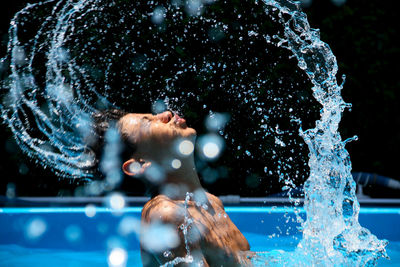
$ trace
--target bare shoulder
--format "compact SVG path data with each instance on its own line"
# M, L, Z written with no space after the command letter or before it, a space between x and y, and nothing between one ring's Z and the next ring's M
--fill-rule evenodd
M222 201L216 196L207 192L206 193L208 200L213 207L216 207L224 209L224 207Z
M158 195L147 202L144 206L142 210L142 221L146 223L150 223L152 221L160 221L165 223L176 224L181 224L184 220L185 212L185 208L184 201L178 200L173 200L168 197L164 195ZM222 202L219 198L212 194L206 192L206 195L208 202L214 210L219 211L223 211L224 207ZM198 211L193 207L197 206L191 201L189 203L189 208L193 217L202 217L199 215L205 215Z
M164 195L158 195L147 202L144 206L142 210L142 221L148 223L155 220L160 221L166 223L170 223L177 224L183 221L184 217L184 208L181 204L176 201L172 200Z

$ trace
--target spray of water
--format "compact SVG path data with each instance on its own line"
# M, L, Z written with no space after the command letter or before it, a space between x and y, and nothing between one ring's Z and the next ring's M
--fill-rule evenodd
M108 108L121 108L131 112L145 111L152 104L154 112L162 111L166 108L178 111L190 111L192 102L199 102L200 109L195 110L196 114L186 114L191 122L219 111L224 112L236 107L226 130L207 127L211 133L219 135L226 140L228 150L247 166L256 162L258 157L273 159L253 172L258 176L274 175L282 181L288 178L290 170L297 170L292 180L306 164L297 154L306 154L306 148L300 137L295 135L296 124L291 122L310 115L308 110L299 108L310 99L302 78L302 69L291 75L300 77L296 79L284 79L276 62L285 58L275 47L271 33L262 33L267 29L274 32L280 31L281 24L275 20L272 25L256 23L272 19L264 11L261 3L249 1L251 8L244 13L241 6L235 7L228 2L210 1L174 1L170 3L135 3L120 0L110 1L95 0L81 1L52 0L30 5L16 14L9 30L8 56L1 63L9 66L11 74L3 86L2 116L13 132L21 148L30 156L46 167L50 167L65 177L92 177L93 156L84 146L91 134L91 113ZM218 94L226 101L223 105L212 94ZM246 116L251 116L252 120L239 120ZM263 170L268 164L268 174ZM266 66L258 62L269 62ZM243 136L247 136L247 140L240 140ZM256 15L250 14L254 8Z
M9 64L11 73L8 80L3 81L3 85L8 91L1 104L2 116L14 134L18 144L30 156L45 167L49 167L59 174L71 177L92 177L91 173L84 170L93 165L93 159L91 153L85 153L84 139L89 135L91 127L90 113L93 112L93 107L87 104L84 98L80 97L80 85L69 83L79 73L84 73L78 66L73 64L66 51L62 48L66 31L74 29L69 28L69 19L77 12L86 7L85 0L75 4L69 1L63 6L61 1L46 1L35 4L31 4L16 14L12 21L9 31L8 56L2 59L1 64ZM31 19L30 14L42 8L51 10L51 16L46 20L40 22L40 27L34 31L34 37L26 42L19 39L19 26ZM37 78L35 74L37 61L46 67L45 77ZM68 75L64 74L68 69ZM41 56L45 58L36 59Z
M355 184L351 175L351 161L344 145L357 137L343 141L338 131L341 113L351 105L344 102L340 93L344 83L339 85L336 77L338 69L336 59L328 45L321 41L318 30L310 28L305 14L301 12L297 3L286 0L254 0L250 3L264 12L252 18L245 18L235 7L234 13L239 23L253 19L251 26L229 25L218 19L218 15L229 16L219 9L212 9L220 4L226 9L230 3L215 1L177 1L161 4L150 1L146 12L137 12L129 1L75 0L50 0L27 6L15 15L9 31L8 55L1 63L10 67L10 75L2 84L1 115L23 150L42 164L65 176L92 178L93 157L84 144L91 135L91 114L100 109L123 106L114 99L149 98L156 108L163 104L178 111L181 104L216 91L230 99L232 104L254 109L253 119L259 126L255 134L272 147L289 151L289 156L279 160L275 171L288 188L294 187L293 180L286 175L289 168L300 167L293 162L297 151L289 148L296 144L288 129L274 123L271 117L285 110L291 126L296 125L300 136L308 146L310 175L304 185L307 219L303 224L303 237L295 253L274 252L261 254L254 261L263 265L267 261L271 264L335 266L373 265L379 257L385 256L386 241L380 241L358 223L359 206L355 194ZM270 81L268 69L274 65L264 66L258 61L262 54L271 54L281 50L289 51L297 63L298 68L312 84L312 95L321 106L320 116L313 128L303 131L304 121L292 111L296 106L284 106L293 97L290 93L279 99L263 87ZM236 56L230 49L230 42L238 42L240 47L250 47L243 51L248 60L227 60ZM252 158L254 151L250 145L243 149L223 132L219 131L220 136L231 142L227 147L236 145L242 156ZM279 25L281 29L271 36L260 31L264 16L274 25ZM197 83L184 94L179 93L184 80L195 79ZM204 155L214 157L216 147L205 141ZM200 43L199 47L211 49L194 55L186 47ZM251 46L255 43L267 45L264 50L255 55ZM279 159L277 149L272 149L264 154L265 158ZM216 53L219 41L225 45L227 51ZM197 39L191 39L201 28L208 29ZM286 81L278 78L277 83L268 84L277 87ZM152 44L166 49L159 51L151 50ZM41 11L51 15L46 17L34 15ZM268 108L270 103L279 103L279 108ZM172 21L173 28L167 28L166 20ZM28 22L32 24L31 28L21 27ZM126 75L119 76L118 68ZM272 172L269 167L261 172Z
M355 195L355 183L351 174L351 163L349 155L345 148L346 143L357 138L355 137L342 141L338 128L342 112L351 105L343 101L340 93L344 82L339 86L336 77L338 69L336 59L328 45L320 40L319 31L310 27L305 14L300 11L297 5L282 0L282 3L274 2L270 3L284 13L291 16L284 22L285 28L284 36L275 36L280 40L277 45L282 45L291 51L298 61L298 66L306 72L313 85L313 96L322 106L320 118L316 123L316 127L305 131L300 128L299 132L307 144L310 151L309 158L310 175L304 186L305 196L304 207L308 218L303 225L303 237L295 254L300 254L304 266L311 264L319 266L361 266L374 265L379 257L386 255L385 248L387 241L380 241L366 229L358 224L359 204ZM286 259L293 264L293 260Z

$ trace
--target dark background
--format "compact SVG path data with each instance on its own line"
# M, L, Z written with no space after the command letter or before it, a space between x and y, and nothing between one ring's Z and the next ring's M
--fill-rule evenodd
M340 127L340 131L343 139L357 135L359 140L348 144L347 148L350 154L354 171L375 173L400 180L400 176L397 167L400 136L396 131L400 129L399 106L399 80L397 76L399 53L398 22L395 9L387 1L372 0L346 1L342 4L334 3L329 0L319 0L304 4L304 10L307 14L311 27L320 29L322 40L329 44L338 61L339 69L339 76L346 74L347 78L342 94L345 101L353 104L352 112L345 111ZM0 195L5 195L8 187L9 194L13 191L19 196L63 196L73 194L73 190L81 183L77 180L63 179L57 178L49 171L39 167L19 150L5 125L0 125L0 134L1 159L0 168ZM0 15L0 35L1 41L0 52L1 58L5 55L8 38L7 34L8 26L13 14L25 6L28 1L18 0L9 4L7 9L2 9ZM366 186L364 192L375 197L396 197L400 196L398 192L377 186ZM211 193L218 194L229 192L229 187L221 190L210 185L204 185ZM252 191L242 187L239 193L243 196L250 196Z

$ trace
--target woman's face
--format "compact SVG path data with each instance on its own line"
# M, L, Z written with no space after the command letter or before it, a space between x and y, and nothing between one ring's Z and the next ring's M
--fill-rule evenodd
M192 128L187 127L186 122L183 118L180 118L177 114L173 115L170 111L167 111L156 115L148 114L131 113L126 115L120 119L119 123L120 133L137 146L137 152L140 154L145 154L142 156L148 156L156 154L163 154L174 151L169 151L176 142L182 139L188 139L193 141L196 135L196 131Z

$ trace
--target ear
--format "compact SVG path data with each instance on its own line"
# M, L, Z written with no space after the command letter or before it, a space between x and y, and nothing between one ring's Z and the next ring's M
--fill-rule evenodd
M143 174L148 167L150 167L151 163L152 162L147 162L141 159L138 160L134 159L130 159L123 163L122 168L123 172L127 175L132 177L135 176Z

